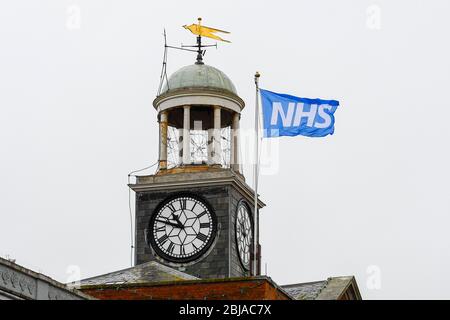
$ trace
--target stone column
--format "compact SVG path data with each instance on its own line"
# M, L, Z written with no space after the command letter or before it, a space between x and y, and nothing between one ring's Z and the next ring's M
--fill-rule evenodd
M240 114L236 112L236 113L233 114L232 126L231 147L231 168L236 172L241 172L240 167L239 151L240 147L239 135L240 121Z
M163 170L167 169L167 142L168 120L168 115L167 111L162 111L160 114L160 119L159 123L160 135L159 164L159 170Z
M213 164L213 147L214 139L213 134L214 130L212 129L208 129L207 131L208 135L207 150L207 155L208 153L207 160L207 164L209 165Z
M213 135L214 139L213 144L213 163L216 164L220 164L221 162L221 111L221 107L219 106L214 106L214 130Z
M182 165L183 161L183 128L178 128L180 129L177 129L178 135L177 148L178 146L177 162L177 166Z
M184 111L183 122L183 165L187 165L191 163L190 150L190 106L188 105L184 105L186 106L183 106Z

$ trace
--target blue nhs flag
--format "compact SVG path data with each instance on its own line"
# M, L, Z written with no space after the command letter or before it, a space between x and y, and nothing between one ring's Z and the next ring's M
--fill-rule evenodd
M334 132L334 113L339 105L339 101L333 100L311 99L297 97L285 94L280 94L266 90L260 89L261 95L263 113L264 137L294 136L301 135L312 137L323 137Z

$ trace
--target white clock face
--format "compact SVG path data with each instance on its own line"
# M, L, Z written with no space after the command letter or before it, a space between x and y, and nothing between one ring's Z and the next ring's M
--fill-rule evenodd
M241 202L238 207L237 211L236 222L236 238L237 246L239 257L244 268L248 270L250 267L250 255L252 244L252 225L249 210L245 203Z
M195 196L188 195L186 196L181 196L170 199L162 204L153 215L150 222L151 233L150 242L152 246L158 255L167 260L175 262L185 262L193 260L205 253L213 241L216 231L216 220L214 215L208 205L202 200Z

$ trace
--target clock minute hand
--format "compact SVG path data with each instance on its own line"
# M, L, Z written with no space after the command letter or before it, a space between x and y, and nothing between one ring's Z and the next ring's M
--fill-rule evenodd
M173 226L174 227L180 228L181 227L177 224L171 222L158 219L156 219L156 221L169 225Z

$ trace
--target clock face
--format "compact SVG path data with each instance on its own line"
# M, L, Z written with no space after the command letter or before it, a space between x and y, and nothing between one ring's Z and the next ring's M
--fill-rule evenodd
M206 252L212 243L216 232L216 219L214 214L210 208L204 201L197 197L192 195L184 195L169 199L159 206L157 210L152 216L150 223L150 243L158 255L167 260L174 262L187 262L196 259Z
M236 220L236 231L235 229L237 246L239 257L244 268L248 270L250 267L250 255L252 244L252 225L249 210L247 206L244 202L240 202L238 206Z

